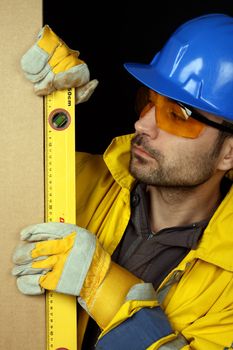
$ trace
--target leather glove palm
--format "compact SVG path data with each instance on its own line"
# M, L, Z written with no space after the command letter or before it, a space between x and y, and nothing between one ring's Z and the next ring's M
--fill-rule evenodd
M96 79L90 81L90 74L87 64L79 58L79 52L71 49L54 33L48 25L45 25L38 34L38 39L34 45L24 54L21 60L21 66L27 79L33 83L35 92L38 95L47 95L56 90L60 90L68 88L75 87L76 102L77 104L88 100L98 84Z

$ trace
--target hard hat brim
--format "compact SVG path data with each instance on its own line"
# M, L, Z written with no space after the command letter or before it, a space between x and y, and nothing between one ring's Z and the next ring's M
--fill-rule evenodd
M199 99L197 104L197 99L190 95L184 88L177 89L177 85L176 85L170 80L162 76L157 70L154 64L155 58L151 64L129 63L124 64L125 69L133 76L144 85L153 90L161 94L170 98L197 108L198 109L221 116L221 112L213 105L208 104L208 107L206 101L202 101Z

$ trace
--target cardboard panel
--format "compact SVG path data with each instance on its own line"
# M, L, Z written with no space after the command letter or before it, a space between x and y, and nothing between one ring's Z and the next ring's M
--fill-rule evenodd
M12 263L12 253L15 247L19 242L19 233L22 228L30 224L44 221L44 205L43 132L43 99L34 95L32 86L25 78L20 67L20 59L25 51L32 45L35 38L42 25L42 0L0 0L1 31L0 40L0 67L1 91L0 98L1 114L0 157L1 161L0 172L0 240L1 244L0 261L0 349L15 350L42 350L46 349L45 340L45 296L35 297L24 296L17 290L15 278L11 275Z

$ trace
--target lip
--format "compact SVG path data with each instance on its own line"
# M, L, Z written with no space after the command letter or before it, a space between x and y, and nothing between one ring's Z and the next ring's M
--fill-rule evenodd
M152 158L151 155L142 148L134 145L132 147L132 152L137 155L143 157Z

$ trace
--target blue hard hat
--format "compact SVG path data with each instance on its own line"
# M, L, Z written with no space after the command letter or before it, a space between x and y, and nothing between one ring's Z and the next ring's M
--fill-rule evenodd
M136 79L151 89L161 94L207 112L223 117L233 122L233 18L225 14L217 13L205 15L189 20L178 28L171 36L160 51L156 54L150 64L130 63L125 63L124 66Z

